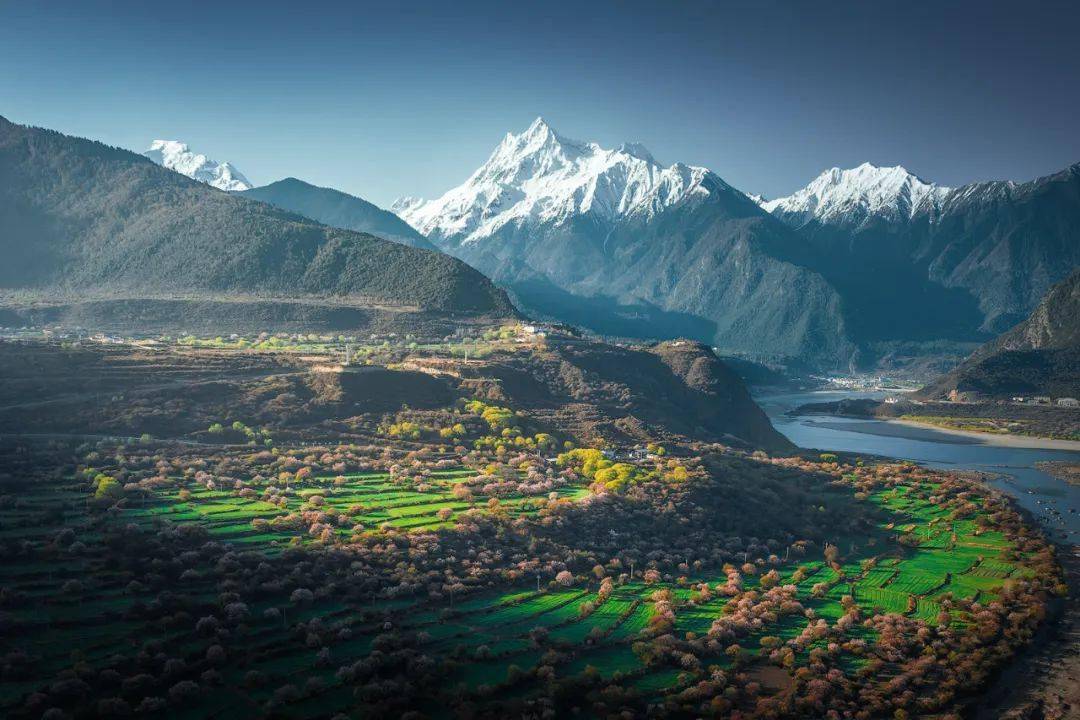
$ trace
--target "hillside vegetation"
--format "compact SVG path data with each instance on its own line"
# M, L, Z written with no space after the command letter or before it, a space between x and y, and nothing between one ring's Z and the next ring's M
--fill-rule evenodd
M494 356L480 368L472 368L465 383L487 398L520 407L572 433L578 439L594 442L644 442L651 438L675 436L787 451L793 446L773 428L762 410L753 402L742 380L720 361L706 345L684 341L663 343L646 350L562 338L550 341L527 357L521 354Z
M0 289L23 291L76 293L81 300L93 297L157 297L192 294L253 294L268 297L330 296L355 302L415 306L431 310L512 315L510 300L486 278L460 261L439 253L415 249L365 234L330 228L259 202L227 194L163 168L133 153L51 131L16 125L0 117L0 252L6 260L0 270Z
M261 201L333 227L368 233L384 239L415 247L431 250L437 249L426 238L394 214L360 198L329 188L318 187L294 178L287 178L267 185L242 191L243 196Z
M0 709L11 718L213 717L233 710L243 717L576 717L908 718L956 717L1039 628L1055 595L1065 593L1053 551L1002 498L967 480L906 464L750 456L717 448L696 457L675 446L641 461L612 463L593 447L552 454L553 436L532 432L530 415L472 400L445 413L439 429L383 423L378 440L310 426L328 442L289 442L269 427L216 423L209 432L232 444L108 440L80 445L0 443L0 547L10 561L0 567L5 628Z

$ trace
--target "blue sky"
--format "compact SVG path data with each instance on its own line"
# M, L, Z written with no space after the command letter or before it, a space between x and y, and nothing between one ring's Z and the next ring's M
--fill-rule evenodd
M217 160L229 160L258 185L290 175L357 194L385 206L402 194L434 196L465 179L509 130L522 130L539 114L564 135L613 146L625 140L643 142L660 161L707 165L735 186L772 197L790 193L827 167L899 163L925 178L949 185L990 178L1029 179L1080 161L1080 52L1080 13L1073 3L925 2L593 2L496 3L192 2L0 2L0 113L13 121L44 126L141 151L154 138L180 139Z

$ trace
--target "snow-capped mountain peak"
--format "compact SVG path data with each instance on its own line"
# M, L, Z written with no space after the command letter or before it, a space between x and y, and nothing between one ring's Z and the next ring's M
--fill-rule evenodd
M858 226L873 217L884 217L896 220L908 220L921 210L934 212L951 189L926 182L901 166L879 167L867 162L849 169L833 168L822 173L804 188L787 197L761 203L764 209L783 218L790 224L799 225L814 220L825 223Z
M483 165L462 184L430 202L406 197L394 203L392 209L420 232L433 238L465 243L490 236L509 223L523 224L533 222L559 224L581 214L608 221L639 215L651 215L688 198L706 196L725 184L706 169L678 164L663 168L641 144L626 143L611 151L591 142L581 142L564 137L539 117L520 134L508 133Z
M656 160L645 146L640 143L624 142L618 147L618 152L627 154L652 164L657 164Z
M228 162L218 163L201 154L193 152L186 144L173 140L154 140L151 146L142 154L158 164L194 179L222 190L231 191L250 190L253 186L246 178Z
M421 205L426 201L423 198L410 196L402 196L394 201L390 207L389 210L400 217L405 213L409 212L414 207Z

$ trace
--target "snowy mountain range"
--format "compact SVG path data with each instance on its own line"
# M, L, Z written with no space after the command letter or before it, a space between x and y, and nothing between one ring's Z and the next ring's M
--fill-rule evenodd
M849 328L860 338L879 338L882 333L907 338L970 338L974 331L998 334L1025 317L1052 286L1080 262L1080 179L1079 165L1026 183L999 181L973 183L954 189L928 182L900 167L879 167L866 163L853 169L827 169L804 188L785 198L760 202L761 206L803 236L814 252L813 265L845 296Z
M978 341L1026 316L1052 284L1080 262L1080 243L1071 228L1080 227L1077 167L1028 183L1002 182L977 183L954 189L929 182L900 166L882 167L867 163L849 169L831 168L788 197L769 200L737 191L709 169L680 163L664 167L642 145L626 144L613 148L567 139L538 117L524 132L507 134L487 159L465 182L433 200L400 199L392 209L445 252L461 258L512 291L525 310L586 326L606 334L645 337L690 336L734 354L836 367L892 349L897 342Z
M650 338L684 336L707 342L727 353L825 368L843 368L909 342L978 341L1021 320L1071 267L1080 264L1080 243L1071 228L1080 227L1080 165L1030 183L982 182L954 189L929 182L904 168L863 164L850 169L830 168L788 197L769 200L737 190L707 168L679 163L663 165L642 145L628 142L613 148L566 138L539 117L521 133L508 133L466 181L432 200L401 198L392 208L405 222L357 198L290 179L244 193L333 226L364 231L418 247L435 247L472 265L507 289L526 312L583 326L603 334ZM224 190L250 189L247 179L227 163L216 163L174 141L156 141L146 154L160 164Z
M243 191L253 187L246 177L228 162L216 162L201 154L191 151L186 144L173 140L154 140L151 146L142 154L158 164L194 179L225 191Z
M801 226L810 220L853 228L860 226L875 218L898 222L904 222L921 213L936 215L945 197L951 192L951 188L943 187L923 180L900 166L879 167L866 162L852 169L833 168L822 173L804 188L787 197L768 201L760 200L759 204L767 211L783 219L790 225Z
M537 118L522 134L508 133L486 162L461 185L430 201L412 198L400 198L391 209L429 238L465 245L495 235L508 225L544 224L561 225L576 216L588 215L607 223L635 217L647 219L690 198L709 195L717 185L728 186L706 169L677 163L665 168L640 144L624 144L614 150L562 137L541 118Z
M392 209L445 252L461 258L512 291L521 306L532 313L574 323L605 334L648 338L691 337L736 353L767 359L798 359L829 366L846 365L854 349L846 338L837 294L818 273L805 267L806 245L798 235L706 168L677 163L664 167L640 144L625 144L613 149L565 138L539 117L524 132L507 134L485 162L460 185L431 201L404 198Z

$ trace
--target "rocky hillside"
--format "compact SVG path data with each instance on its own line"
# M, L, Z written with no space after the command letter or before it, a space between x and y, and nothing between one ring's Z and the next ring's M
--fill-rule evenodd
M640 442L667 435L781 451L793 449L751 398L744 383L703 344L686 341L664 342L647 349L619 346L566 338L551 339L544 350L534 352L527 358L515 355L493 359L464 380L469 391L549 419L553 426L573 429L575 436L583 440L623 443Z
M428 240L396 215L360 198L329 188L318 187L294 178L287 178L277 182L243 191L243 195L301 215L329 226L367 233L390 241L430 250L436 249Z
M0 287L6 291L40 295L60 293L79 298L200 296L320 297L360 304L387 304L450 312L512 314L509 298L478 272L451 257L382 240L370 235L331 228L253 200L226 193L166 169L137 154L47 130L16 125L0 118L0 251L6 261L0 267Z
M1035 310L1027 319L974 354L976 358L1002 351L1019 350L1040 350L1080 348L1080 268L1067 278L1053 287Z
M548 430L556 430L580 444L626 445L674 438L784 451L793 449L752 400L742 383L706 348L695 343L663 344L651 349L620 347L570 338L554 340L537 350L524 347L469 362L395 353L378 361L393 361L394 369L377 363L337 372L312 367L306 358L289 353L193 351L165 346L149 349L135 346L88 343L61 351L59 343L0 343L0 430L37 433L74 432L83 427L130 437L148 432L165 437L200 432L222 417L244 418L246 422L271 425L282 431L364 416L367 429L384 421L384 413L440 411L477 397L527 413Z
M1027 319L993 341L981 347L954 370L921 390L920 395L929 398L966 397L1007 397L1017 395L1040 395L1080 397L1080 269L1053 288Z

